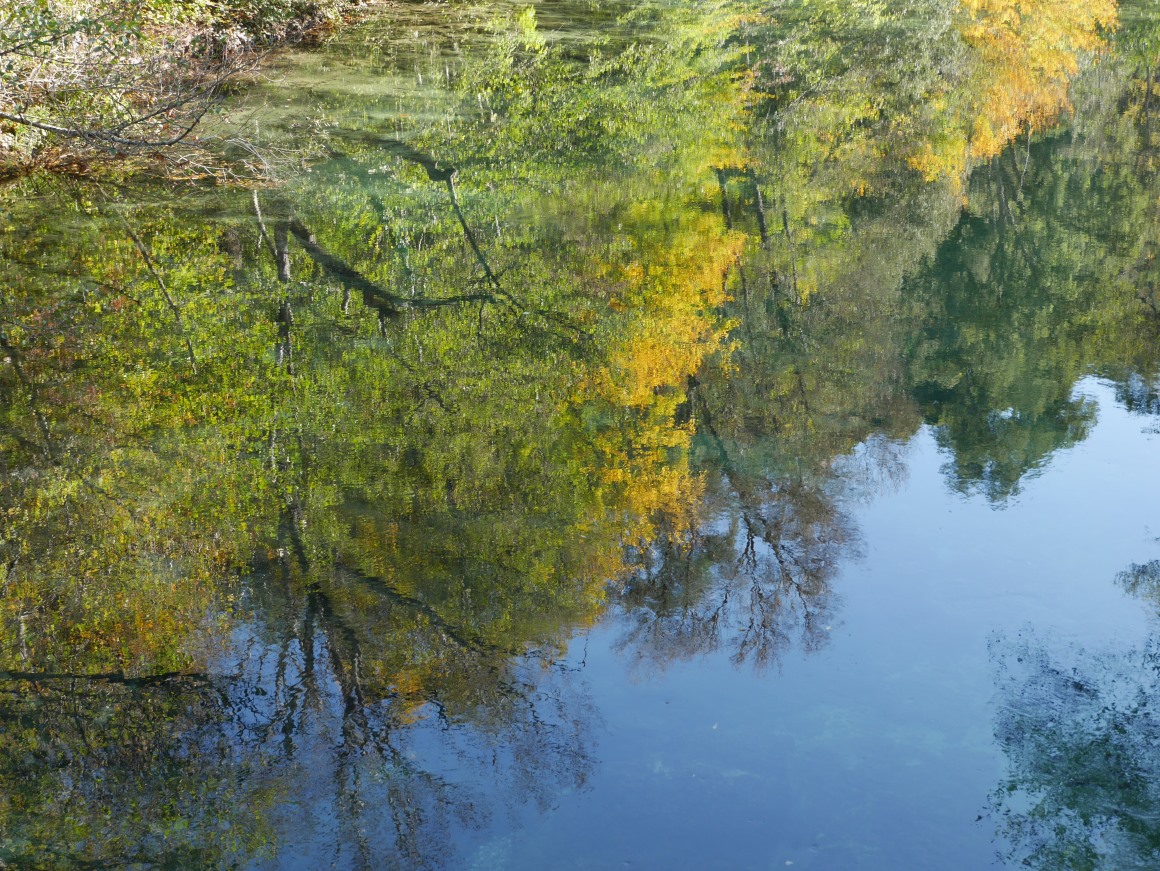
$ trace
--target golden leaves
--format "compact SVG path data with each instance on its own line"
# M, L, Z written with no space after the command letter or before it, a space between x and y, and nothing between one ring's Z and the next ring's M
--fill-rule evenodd
M1021 131L1041 129L1053 123L1060 113L1070 109L1068 94L1070 79L1077 72L1081 55L1096 50L1102 43L1104 31L1114 27L1117 19L1117 3L1113 0L961 0L967 16L961 27L964 39L979 53L977 111L970 130L970 156L985 159L995 155Z

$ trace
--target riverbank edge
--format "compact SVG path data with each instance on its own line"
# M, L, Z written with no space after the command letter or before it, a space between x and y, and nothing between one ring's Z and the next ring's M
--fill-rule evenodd
M231 49L218 53L192 51L199 64L190 65L184 85L191 88L204 87L208 81L213 92L206 105L216 105L235 87L260 70L267 55L287 47L319 45L338 32L396 4L399 0L324 0L297 8L296 15L272 26L258 18L205 22L201 29L224 35L223 41L233 43ZM176 142L140 147L119 147L119 143L53 133L50 125L31 124L47 135L44 146L28 153L0 144L0 189L40 173L86 179L143 174L186 181L203 180L212 173L189 173L190 157L174 153L178 144L200 151L207 144L193 136L183 136ZM183 24L175 23L169 28L154 31L150 36L161 46L190 41ZM19 129L24 122L4 111L6 105L0 100L0 133ZM222 174L226 179L243 177L227 171Z

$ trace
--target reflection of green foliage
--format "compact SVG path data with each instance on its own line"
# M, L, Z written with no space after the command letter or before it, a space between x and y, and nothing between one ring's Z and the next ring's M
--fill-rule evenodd
M448 512L455 535L484 536L515 558L502 572L505 582L571 597L560 572L584 575L596 588L616 572L625 516L613 506L636 502L687 438L687 429L666 437L663 407L616 408L614 396L577 399L587 383L609 381L603 369L633 367L620 357L624 328L601 316L608 297L624 291L639 294L634 319L653 306L657 317L675 318L663 293L690 293L679 305L705 310L697 299L719 281L708 265L709 286L620 284L616 274L596 292L584 282L604 265L604 240L581 220L558 228L576 240L555 254L516 226L492 235L487 228L496 206L541 209L539 191L505 182L497 196L482 171L476 189L460 176L462 207L500 271L504 286L463 294L460 283L479 267L463 249L454 192L414 179L405 160L379 182L372 173L383 154L335 159L324 185L301 184L266 203L269 232L249 212L248 197L223 198L221 207L234 214L218 227L104 200L90 216L105 237L94 257L55 291L34 285L44 278L17 264L40 260L35 231L11 240L9 257L20 291L8 337L28 386L13 367L8 378L13 464L48 460L60 486L15 487L8 500L25 522L10 529L11 575L29 599L12 607L11 659L52 662L48 653L67 636L73 658L84 659L88 638L124 669L174 664L128 647L116 653L116 606L141 608L112 595L106 608L85 583L37 603L46 586L122 567L126 577L155 561L170 573L145 573L191 597L181 608L172 599L162 607L192 627L191 612L220 609L205 581L272 536L278 499L293 498L311 510L310 536L343 552L347 506L369 505L387 528ZM620 263L643 276L652 260L672 264L651 213L627 214L622 193L598 183L589 186L596 222L612 211L627 228ZM351 284L286 239L287 221L306 222L322 250L388 296L350 299ZM45 313L69 307L73 281L95 284L61 340L60 323ZM499 52L533 47L551 63L528 15L514 44L499 38ZM114 525L134 560L85 535ZM668 373L646 367L647 383L631 384L630 401L665 384ZM270 238L290 274L310 277L310 292L280 281ZM304 491L278 465L299 469L308 455L316 484ZM26 568L19 560L52 540L60 558ZM700 229L699 191L683 185L692 211L688 233ZM609 452L613 438L636 445L633 464ZM78 533L53 538L52 528L79 513ZM508 614L528 614L511 588L502 597ZM557 98L571 85L546 78L537 85ZM697 366L696 351L683 351L680 378ZM690 328L712 343L711 322L696 320ZM156 505L155 518L122 509L121 505ZM616 431L632 418L642 431L638 440ZM582 539L568 533L569 517L589 530ZM174 528L152 538L144 532L160 521ZM346 340L336 347L328 339L336 328ZM161 631L153 639L153 656L164 646ZM74 375L83 348L85 376ZM230 528L229 539L208 529Z
M1094 419L1094 408L1084 399L1071 396L1072 384L1089 371L1114 370L1119 361L1134 361L1147 347L1143 310L1133 296L1131 270L1154 236L1154 187L1123 164L1045 143L1023 154L1010 153L973 177L970 212L928 270L908 284L907 293L922 324L908 351L908 378L929 422L937 425L940 441L952 451L955 486L979 489L998 501L1015 492L1022 477L1058 449L1084 439Z
M968 98L967 77L973 59L954 24L959 3L939 0L886 4L870 0L786 0L777 4L771 20L756 25L754 39L763 57L757 66L759 88L768 93L775 109L772 128L790 159L771 156L800 177L828 176L847 191L877 187L906 171L906 159L927 152L958 152L962 161L965 131L948 102Z
M199 679L175 677L134 686L113 679L26 681L4 680L0 691L0 862L26 869L106 867L130 863L144 868L228 867L248 856L259 855L267 834L259 820L271 801L258 770L238 758L223 710Z
M621 23L646 38L552 43L529 10L485 28L489 37L457 58L433 104L466 103L469 115L403 145L379 129L388 109L338 93L322 99L338 149L275 194L206 196L186 207L127 206L104 192L72 190L77 218L54 218L90 252L64 264L41 214L7 235L4 397L4 485L5 661L136 670L190 666L192 633L222 626L238 588L220 580L266 549L281 547L288 505L314 564L352 566L504 649L549 641L563 613L581 623L599 612L604 582L632 571L623 545L647 543L666 527L688 532L704 481L686 464L693 448L705 469L729 462L724 478L755 519L778 494L824 492L831 462L877 431L904 438L915 426L914 397L954 449L961 480L1000 498L1056 448L1084 436L1091 410L1068 396L1095 339L1113 360L1131 340L1115 338L1123 296L1099 295L1098 276L1146 271L1146 255L1112 247L1146 232L1149 189L1136 174L1058 159L1055 145L980 173L971 192L975 212L900 304L898 288L936 248L959 208L952 187L923 185L897 137L931 138L931 125L903 123L939 88L966 86L956 70L970 54L942 6L928 17L802 3L786 5L772 22L708 6L639 9ZM744 76L742 58L778 34L786 41L784 81L764 67ZM1086 207L1117 214L1116 223L1091 230ZM741 148L741 124L774 135ZM1097 196L1067 196L1057 218L1059 191L1095 185ZM814 117L799 105L807 97L834 111ZM731 374L701 364L715 350ZM760 238L739 263L744 231ZM871 115L848 115L855 96ZM464 573L478 552L496 555ZM924 330L904 355L915 322ZM48 281L39 263L60 265ZM695 397L685 384L701 369ZM453 542L442 552L423 539Z
M120 192L31 180L7 202L0 252L5 362L0 371L0 668L137 675L208 668L231 643L255 655L219 709L221 723L261 723L220 767L255 765L290 792L305 779L302 749L324 740L341 746L325 781L351 851L369 813L397 836L398 864L436 862L447 817L482 804L406 755L406 736L438 731L451 749L467 734L485 771L490 750L516 745L504 776L545 790L582 786L589 765L580 698L546 714L537 689L573 632L602 615L610 583L638 610L623 646L646 662L727 649L738 662L771 663L787 645L821 646L838 602L830 581L858 542L841 505L851 476L894 478L898 447L927 415L955 453L960 483L1000 499L1058 447L1084 437L1091 411L1069 395L1087 360L1133 372L1143 364L1133 290L1147 277L1153 183L1130 164L1137 121L1109 123L1101 153L1069 152L1058 138L977 171L966 218L954 178L928 185L912 158L925 142L964 136L964 107L978 70L944 3L920 3L928 18L868 4L801 3L779 6L780 24L708 4L641 7L619 21L615 35L556 34L529 11L485 24L466 11L407 56L432 93L354 93L335 81L314 81L311 124L268 123L272 143L303 142L304 170L272 191ZM202 734L201 720L148 732L160 758ZM784 37L786 75L743 65ZM51 777L32 786L14 817L50 799ZM399 119L400 102L427 120L417 134Z
M673 422L682 384L722 336L716 314L724 269L741 244L721 226L705 156L732 137L693 125L694 102L661 147L690 159L657 167L646 158L610 177L604 160L643 140L651 120L618 117L620 109L702 87L701 77L636 82L611 61L607 74L581 73L590 94L615 97L568 182L582 197L562 202L552 186L563 176L559 152L513 147L517 140L551 146L562 128L544 123L575 83L571 63L539 43L527 15L511 51L535 54L539 109L517 93L486 96L505 118L465 127L462 140L415 143L460 169L437 181L415 147L387 142L373 129L277 192L196 192L184 201L157 189L133 203L83 185L26 183L43 201L5 203L17 228L0 238L6 282L0 444L2 483L0 669L131 676L211 666L218 650L245 638L270 670L247 674L222 703L223 722L250 725L260 709L272 723L228 765L261 765L277 747L288 755L268 775L286 790L302 789L297 749L328 736L346 748L328 774L341 839L357 854L364 820L397 832L395 865L420 868L440 862L447 819L496 803L410 761L406 736L429 729L462 764L470 756L523 799L547 804L552 789L581 786L588 766L581 702L554 689L547 702L531 689L555 680L549 664L575 627L596 619L608 584L631 571L633 545L655 539L661 521L683 535L700 488L686 461L693 426ZM157 754L177 753L202 739L141 696L136 713L155 718ZM32 808L53 820L53 778L35 777L4 833L28 830ZM87 815L92 832L108 827L107 857L126 856L135 837ZM499 124L510 154L473 167L464 159L494 139ZM128 773L108 780L108 804L131 801L140 788ZM34 725L32 736L83 757L83 735L49 736ZM656 63L674 63L659 46L648 50ZM280 825L277 808L259 811L270 825Z
M1133 564L1127 569L1117 575L1116 581L1125 591L1131 595L1156 601L1160 601L1160 560L1154 560L1143 564Z
M1160 736L1160 712L1155 711L1160 654L1153 642L1143 649L1124 652L1054 654L1033 637L1017 641L996 641L991 647L998 671L1000 701L995 734L1008 759L1011 773L992 797L992 809L1001 833L1009 843L1005 858L1011 863L1049 871L1086 871L1105 868L1137 869L1154 868L1160 858L1160 831L1154 811L1160 802L1160 775L1154 747Z
M1160 20L1156 17L1154 8L1145 0L1120 0L1120 26L1116 36L1117 45L1129 63L1141 63L1155 70L1160 63Z

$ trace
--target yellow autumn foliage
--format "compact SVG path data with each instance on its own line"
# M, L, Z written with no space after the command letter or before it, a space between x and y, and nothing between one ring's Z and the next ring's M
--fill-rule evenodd
M983 159L994 156L1021 131L1043 129L1069 108L1068 93L1070 79L1078 70L1079 57L1100 47L1103 32L1114 27L1118 18L1116 0L961 0L967 16L962 28L964 39L979 53L981 74L979 107L970 132L970 156Z

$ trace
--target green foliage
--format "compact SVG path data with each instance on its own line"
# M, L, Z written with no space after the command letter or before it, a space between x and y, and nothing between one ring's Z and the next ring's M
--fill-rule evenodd
M255 45L284 40L338 18L344 0L230 0L220 3L197 0L142 0L77 3L70 0L17 0L0 11L0 172L12 173L37 164L87 167L87 161L144 152L188 160L193 130L215 103L222 85L249 64ZM226 160L219 145L217 161ZM181 144L186 152L170 153Z
M311 784L335 810L336 842L359 851L364 830L394 832L399 867L437 864L450 840L438 826L488 803L407 752L409 735L505 779L512 793L579 788L590 767L582 703L550 666L574 633L602 616L613 591L635 611L623 650L652 664L724 649L739 663L771 664L791 644L820 647L837 603L830 583L859 540L841 506L851 489L890 481L900 467L896 447L927 421L949 454L951 484L1001 501L1059 448L1084 438L1091 411L1070 392L1088 365L1126 382L1154 363L1144 291L1153 284L1157 190L1141 156L1146 116L1131 67L1107 63L1079 83L1087 118L1073 137L1036 138L986 165L966 159L985 69L953 5L798 2L777 4L771 17L715 3L636 6L606 29L608 8L561 34L544 7L426 22L388 20L283 68L305 84L288 110L284 91L257 86L236 105L262 147L301 155L301 166L279 186L254 192L27 180L2 203L0 290L0 670L43 675L34 701L15 694L0 715L29 725L0 750L2 860L45 844L29 863L124 861L133 841L151 846L141 862L225 863L260 849L268 826L294 831L275 798ZM67 723L45 729L65 700L49 689L81 680L108 733L141 735L122 755ZM71 829L47 832L70 778L89 790ZM342 741L322 775L303 764L303 746ZM250 802L262 823L219 838L235 806ZM915 160L931 142L939 172ZM148 835L134 793L158 823ZM229 785L257 771L254 793ZM180 784L203 774L187 801Z
M1009 846L1003 853L1007 861L1038 869L1146 868L1154 865L1160 850L1160 836L1154 815L1160 778L1152 748L1160 735L1160 727L1154 707L1158 653L1153 642L1138 650L1055 651L1031 635L1017 639L998 639L991 644L1000 696L995 732L1010 764L1010 774L991 797L992 816Z

